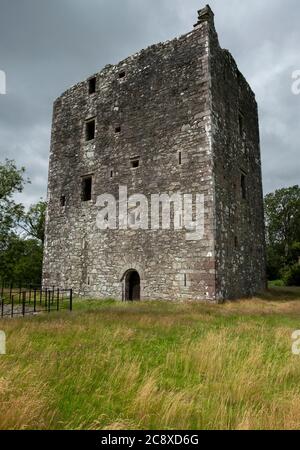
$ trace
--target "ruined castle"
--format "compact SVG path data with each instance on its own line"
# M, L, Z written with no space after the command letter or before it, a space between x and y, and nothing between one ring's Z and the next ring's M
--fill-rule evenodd
M121 300L208 300L217 301L251 295L264 289L266 284L263 203L258 113L254 94L228 51L220 47L214 24L214 14L208 6L198 12L198 20L192 31L171 41L151 46L115 65L108 65L103 70L69 89L55 101L54 106L50 161L43 280L44 285L73 288L76 294L93 298L113 298ZM100 207L99 195L108 194L116 199L120 210L119 187L126 188L128 197L138 193L147 196L179 193L203 198L202 233L199 239L187 239L184 212L176 216L177 229L160 226L161 216L154 228L150 211L147 226L139 227L139 214L131 214L115 221L113 226L102 229L96 226ZM170 223L175 225L175 209L169 201ZM157 214L164 215L161 204Z

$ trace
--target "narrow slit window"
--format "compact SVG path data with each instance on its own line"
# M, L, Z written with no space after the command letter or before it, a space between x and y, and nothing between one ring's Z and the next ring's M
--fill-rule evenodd
M95 137L95 130L96 128L95 123L95 119L93 119L86 122L86 141L90 141L94 139Z
M89 89L89 93L90 95L95 93L96 91L96 77L94 77L90 79L88 83Z
M90 177L84 177L82 180L82 201L85 202L90 201L92 198L92 176L88 176Z
M243 137L244 129L244 118L242 113L239 113L239 133L241 137Z
M139 167L140 166L140 162L138 158L131 161L131 167L135 169Z
M184 287L187 287L187 275L185 272L184 277Z
M112 170L110 170L110 178L113 178L114 176L114 171Z
M241 174L241 190L242 198L245 199L247 198L247 191L246 180L246 176L245 174Z
M238 247L238 238L236 235L234 239L234 243L236 250Z
M182 165L182 154L181 150L178 154L178 161L179 165Z
M60 205L61 207L65 207L66 203L66 199L65 195L62 195L60 198Z

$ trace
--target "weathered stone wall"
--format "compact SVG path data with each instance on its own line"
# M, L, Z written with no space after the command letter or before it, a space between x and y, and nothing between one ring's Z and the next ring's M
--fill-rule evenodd
M217 299L228 298L235 298L252 295L266 289L266 271L263 202L258 113L255 96L246 80L240 72L233 58L229 52L220 48L211 13L210 18L210 61L212 104L213 149L215 185L216 249L216 295Z
M129 269L137 269L141 277L141 298L146 299L203 299L213 299L215 290L213 200L213 179L210 140L210 105L208 61L208 23L203 23L198 29L173 41L153 46L129 58L115 66L108 66L97 75L97 92L89 96L87 81L80 83L69 90L55 101L49 177L49 202L47 228L47 238L44 262L44 284L74 287L76 293L89 296L122 298L122 276ZM185 231L119 230L100 231L96 229L96 216L98 209L95 203L98 195L108 193L118 196L119 185L128 186L128 195L142 193L147 195L163 193L204 193L206 210L204 241L187 242ZM81 202L81 177L93 173L93 193L91 202ZM96 116L96 139L85 143L85 120ZM131 158L140 156L140 168L131 169ZM60 207L60 199L63 194L66 198L66 207ZM179 165L178 151L182 151L182 164ZM124 71L126 76L119 79L119 74ZM121 132L116 133L115 128L121 126Z
M243 77L239 75L233 59L219 47L209 8L200 12L198 24L192 32L172 41L150 47L114 66L106 66L97 76L96 94L88 93L88 80L74 86L57 99L54 105L52 138L49 174L48 211L44 260L44 284L73 288L77 294L102 298L112 297L120 300L125 286L121 281L127 270L136 269L141 277L141 299L215 299L246 294L263 286L264 266L261 182L258 125L255 100ZM96 226L97 207L96 198L106 192L118 198L119 185L128 186L128 195L142 193L148 197L152 194L180 192L184 194L195 193L205 195L205 232L203 241L186 241L186 231L162 230L98 230ZM84 203L81 198L81 179L87 175L93 175L92 200ZM247 201L239 199L239 169L247 170ZM96 138L88 143L85 138L85 121L94 117L96 121ZM245 117L245 140L239 139L237 109L241 108ZM140 167L131 168L131 158L140 157ZM179 164L178 152L182 152L182 165ZM65 197L65 207L60 204L62 195ZM235 235L239 240L236 249Z

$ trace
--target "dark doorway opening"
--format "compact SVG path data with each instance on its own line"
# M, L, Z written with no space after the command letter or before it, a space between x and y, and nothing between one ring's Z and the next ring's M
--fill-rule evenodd
M125 277L125 300L128 301L139 301L140 299L140 277L137 271L133 270L129 270Z

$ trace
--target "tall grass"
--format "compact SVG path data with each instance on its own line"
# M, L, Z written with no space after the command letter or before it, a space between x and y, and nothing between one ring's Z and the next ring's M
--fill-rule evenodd
M276 291L262 298L230 303L224 305L151 303L120 304L113 302L81 301L75 302L75 311L0 321L0 327L7 333L7 356L0 356L0 429L162 429L298 429L300 425L300 358L291 354L291 333L300 327L300 292Z

